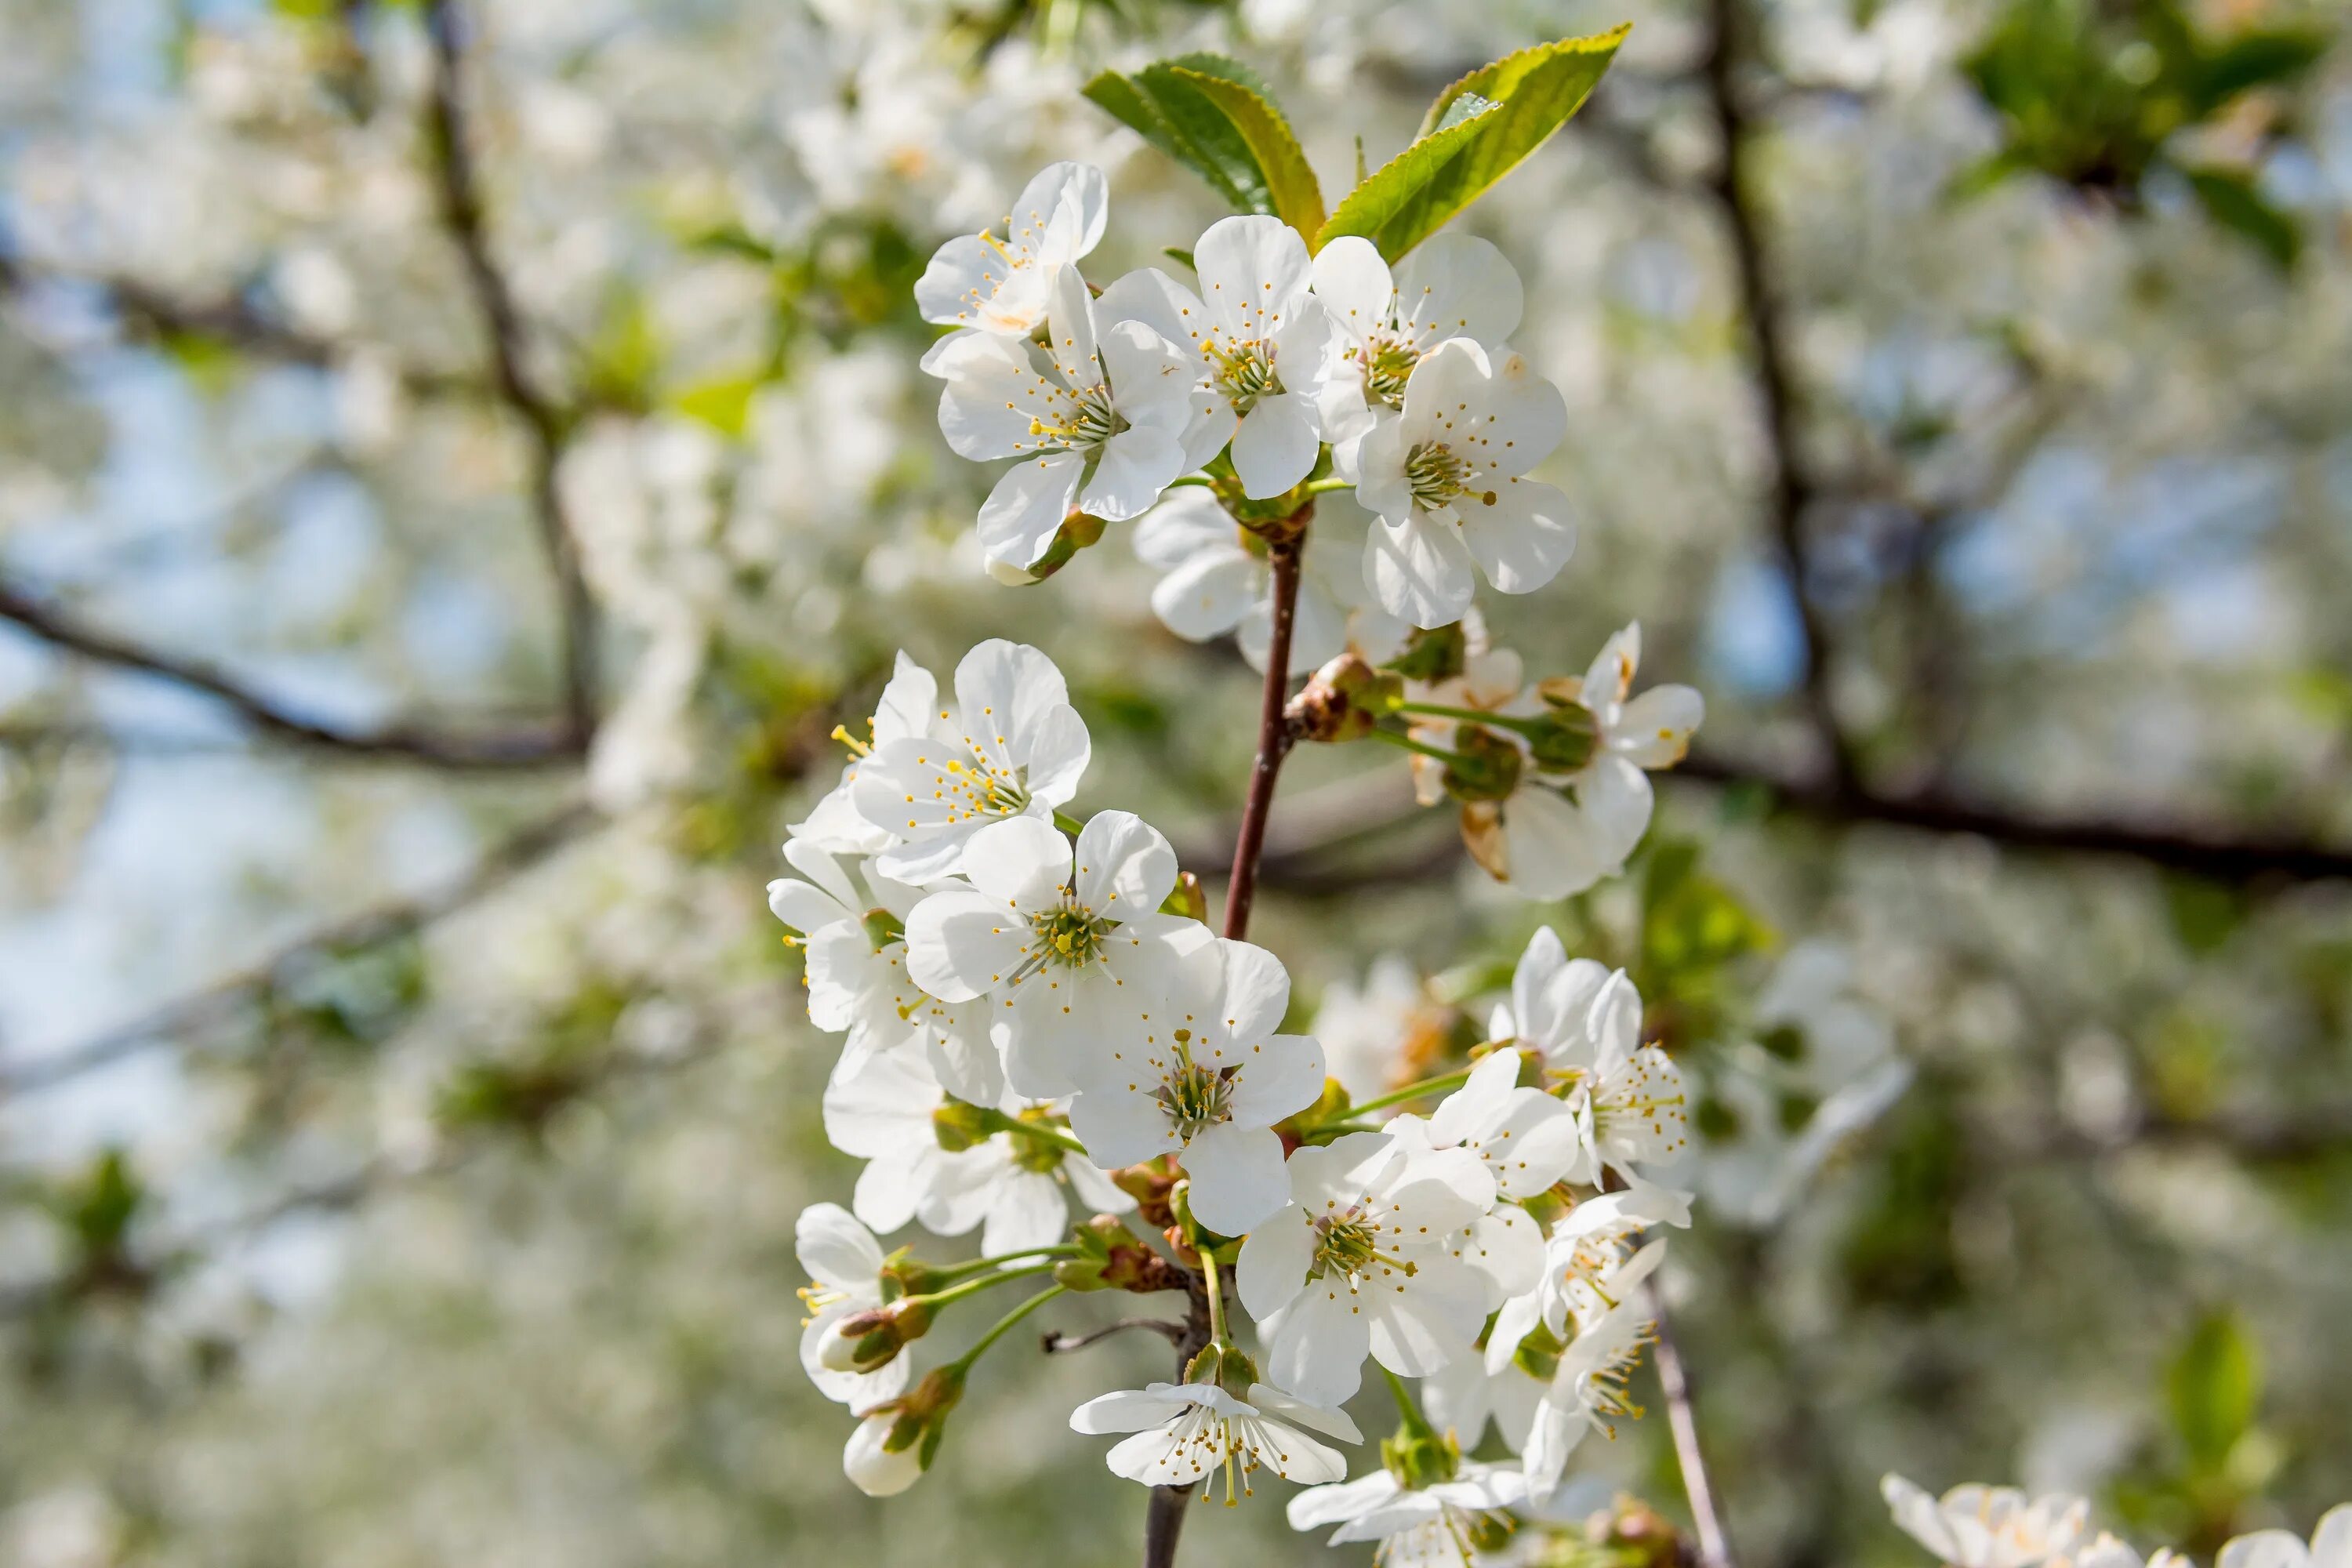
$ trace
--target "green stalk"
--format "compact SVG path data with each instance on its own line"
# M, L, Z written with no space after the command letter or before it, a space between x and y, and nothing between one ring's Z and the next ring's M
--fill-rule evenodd
M1026 1299L998 1320L964 1354L950 1364L959 1373L968 1373L971 1367L996 1341L1030 1313L1046 1302L1066 1292L1068 1288L1058 1284Z
M1016 1133L1052 1143L1070 1152L1086 1155L1084 1144L1066 1131L1042 1123L1026 1121L994 1109L983 1108L980 1124L989 1131Z

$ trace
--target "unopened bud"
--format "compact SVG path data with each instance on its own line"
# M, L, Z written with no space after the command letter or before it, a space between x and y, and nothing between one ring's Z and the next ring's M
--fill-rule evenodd
M1099 1214L1074 1230L1072 1237L1081 1255L1055 1265L1055 1281L1075 1291L1118 1289L1139 1293L1184 1289L1186 1282L1182 1275L1141 1241L1117 1216Z
M1136 1165L1126 1167L1109 1173L1113 1184L1137 1200L1140 1218L1157 1229L1174 1224L1175 1217L1171 1204L1171 1194L1178 1176L1172 1157L1163 1155Z
M1592 714L1580 705L1550 707L1542 717L1522 722L1517 729L1528 742L1529 752L1539 770L1563 773L1582 768L1591 759L1595 747L1596 731Z
M1197 921L1205 924L1208 920L1208 907L1205 893L1196 873L1182 870L1178 876L1176 884L1160 907L1160 912Z
M1403 677L1377 670L1350 651L1339 656L1318 669L1286 709L1286 717L1302 739L1334 744L1359 740L1370 734L1378 719L1396 710L1403 696Z
M908 1299L879 1308L856 1312L842 1319L819 1347L820 1360L827 1369L838 1372L870 1373L891 1363L905 1347L926 1334L934 1318L929 1304L919 1299Z
M1423 1489L1452 1480L1459 1470L1460 1454L1458 1444L1451 1436L1437 1433L1418 1419L1381 1442L1382 1465L1409 1490Z
M892 1496L909 1488L931 1464L943 1436L946 1417L961 1397L965 1374L952 1363L933 1371L912 1392L867 1411L845 1449L844 1468L849 1479L867 1496Z

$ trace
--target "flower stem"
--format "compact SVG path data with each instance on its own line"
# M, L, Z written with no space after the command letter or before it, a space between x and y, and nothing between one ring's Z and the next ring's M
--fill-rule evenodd
M1515 728L1520 721L1509 716L1486 710L1412 700L1403 700L1396 705L1399 711L1502 728Z
M1356 488L1352 482L1334 476L1307 481L1301 488L1302 493L1312 496Z
M1426 1079L1351 1106L1347 1113L1349 1120L1360 1113L1382 1109L1457 1089L1465 1083L1475 1068L1465 1068L1449 1073Z
M975 1275L997 1270L1003 1265L1014 1260L1030 1258L1061 1258L1076 1256L1080 1249L1068 1244L1054 1244L995 1255L944 1267L937 1271L939 1278L950 1283L960 1281Z
M1416 739L1402 731L1381 728L1374 728L1369 731L1370 736L1415 753L1432 758L1449 764L1459 761L1456 752Z
M1168 489L1188 487L1213 488L1213 482L1206 474L1194 474L1178 478L1169 483Z
M1083 1155L1087 1153L1084 1144L1068 1131L1046 1123L1024 1121L997 1110L983 1108L979 1122L990 1131L1003 1131L1034 1139L1054 1144L1068 1152Z
M953 1364L961 1371L966 1371L1000 1338L1026 1316L1046 1302L1066 1292L1067 1287L1057 1284L1024 1300L1003 1316Z
M1001 1270L979 1276L920 1298L910 1298L934 1309L944 1307L1004 1282L1051 1272L1054 1264L1045 1263L1015 1269Z
M1437 1435L1401 1377L1386 1366L1376 1362L1399 1407L1402 1430L1415 1438L1433 1438Z
M1082 832L1084 825L1069 815L1057 810L1054 814L1053 819L1055 826L1060 830L1074 837Z
M1224 936L1236 940L1245 935L1256 886L1257 874L1276 781L1293 738L1284 715L1292 638L1299 585L1302 531L1292 537L1270 541L1267 547L1272 578L1272 624L1262 697L1258 745L1244 809L1226 898Z
M1206 1280L1206 1290L1212 1342L1223 1345L1227 1342L1220 1273L1216 1260L1210 1251L1202 1249L1200 1254Z

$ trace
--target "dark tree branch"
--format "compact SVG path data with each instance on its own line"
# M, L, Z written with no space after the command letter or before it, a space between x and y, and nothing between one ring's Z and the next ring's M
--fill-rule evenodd
M282 990L310 973L352 952L405 937L477 901L570 841L597 819L591 808L576 805L532 825L495 847L460 878L422 895L388 903L311 931L249 968L230 974L132 1023L58 1052L14 1067L0 1067L0 1097L45 1089L171 1039L216 1026L271 992Z
M32 268L0 247L0 286L17 293L47 280L95 291L119 323L131 334L152 341L182 337L215 340L252 354L290 364L327 370L344 363L359 346L306 333L235 293L215 299L189 299L132 277ZM413 394L429 396L481 396L492 390L477 376L417 366L402 366L397 373L403 384Z
M1041 1349L1047 1354L1066 1353L1080 1351L1102 1341L1130 1331L1147 1331L1160 1335L1174 1345L1181 1347L1189 1330L1185 1323L1166 1320L1135 1318L1122 1320L1087 1333L1073 1335L1058 1331L1048 1332L1042 1337Z
M1707 39L1700 71L1721 146L1708 185L1723 216L1750 342L1752 375L1771 458L1769 512L1772 533L1787 573L1804 645L1803 700L1837 784L1849 789L1857 783L1853 758L1835 715L1830 689L1830 633L1810 594L1805 527L1821 486L1810 469L1797 426L1797 393L1782 329L1782 308L1752 184L1753 126L1738 84L1745 20L1739 0L1706 0Z
M343 727L296 714L204 661L156 650L91 625L0 581L0 617L85 659L163 679L221 701L258 731L275 739L366 756L417 762L456 770L530 768L575 761L584 751L580 740L568 733L534 728L475 733L446 731L406 722L374 728Z
M1154 1488L1149 1495L1143 1561L1144 1568L1172 1568L1193 1489L1193 1483L1179 1487ZM1177 1341L1177 1380L1182 1380L1193 1358L1210 1342L1212 1332L1206 1286L1201 1275L1188 1274L1190 1306L1184 1334ZM1270 669L1281 669L1283 665L1270 662Z
M2233 885L2352 879L2352 847L2336 847L2303 838L2232 836L2182 823L2137 823L2026 816L2005 807L1979 805L1940 791L1897 798L1860 788L1846 788L1713 753L1695 753L1668 776L1720 784L1762 785L1781 809L1838 826L1874 823L1939 834L1979 837L2006 849L2121 857Z
M1291 641L1299 584L1301 538L1296 535L1268 542L1273 598L1271 635L1263 687L1258 743L1235 846L1225 903L1224 936L1237 940L1246 934L1277 773L1294 741L1285 712Z
M444 224L463 261L470 294L483 322L499 396L524 426L530 444L531 502L557 592L562 639L566 716L571 736L583 747L598 722L600 677L596 656L598 610L586 584L558 481L558 470L572 416L537 384L527 365L527 332L509 284L491 251L463 100L465 27L455 0L428 0L424 12L435 65L430 80L428 127Z

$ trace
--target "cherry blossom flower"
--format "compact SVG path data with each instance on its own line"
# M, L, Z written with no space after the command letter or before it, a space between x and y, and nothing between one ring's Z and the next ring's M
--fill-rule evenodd
M1425 628L1461 620L1474 597L1473 564L1500 593L1527 594L1548 584L1570 557L1576 541L1566 498L1558 489L1523 477L1556 447L1565 432L1565 404L1558 390L1533 374L1517 353L1490 353L1466 337L1440 343L1412 370L1401 416L1381 422L1360 444L1357 499L1381 519L1367 536L1366 577L1375 598L1388 611Z
M907 971L903 922L921 891L881 875L870 865L847 864L805 840L793 839L782 846L785 858L802 875L768 883L769 907L804 949L810 1019L822 1031L848 1033L843 1064L851 1068L876 1052L911 1047L924 1053L940 1081L961 1099L992 1104L1004 1092L1001 1061L990 1037L986 1008L943 1004L916 986Z
M2263 1530L2232 1540L2223 1545L2215 1568L2352 1568L2352 1502L2334 1508L2321 1518L2307 1545L2288 1531Z
M1205 642L1232 633L1251 667L1263 670L1271 641L1273 592L1270 567L1264 542L1239 527L1208 490L1187 488L1172 493L1141 519L1133 534L1133 547L1139 559L1166 574L1151 592L1152 611L1170 630L1191 642ZM1299 591L1294 613L1289 674L1308 673L1345 649L1349 640L1349 622L1363 597L1360 568L1322 531L1309 532L1302 551Z
M788 826L793 839L836 855L873 855L898 844L898 836L863 816L852 803L853 788L860 763L871 752L898 740L928 735L937 709L937 679L901 649L896 656L893 674L867 723L867 739L862 742L848 733L845 726L833 732L853 752L835 787L821 799L803 821Z
M937 881L961 870L968 841L986 825L1009 818L1049 821L1055 809L1070 800L1091 759L1091 744L1084 722L1069 703L1066 680L1049 658L1030 646L991 638L970 648L956 668L954 701L933 700L923 729L880 742L860 763L850 786L854 806L868 823L897 837L895 845L877 855L874 865L882 874L913 885Z
M1343 344L1339 365L1326 385L1325 422L1336 447L1370 430L1376 414L1402 409L1407 381L1422 359L1445 339L1465 338L1491 352L1500 351L1519 322L1524 293L1517 272L1491 241L1449 231L1433 237L1415 248L1392 272L1371 242L1358 236L1338 237L1315 254L1314 291L1334 321ZM1342 474L1349 472L1347 460L1335 451Z
M837 1205L820 1202L803 1210L795 1223L797 1258L814 1282L799 1293L812 1313L804 1321L801 1347L801 1363L814 1384L828 1399L860 1409L896 1396L905 1386L910 1368L907 1357L897 1357L870 1372L838 1371L825 1364L824 1347L841 1319L883 1305L882 1272L886 1255L869 1229Z
M951 1004L989 996L1012 1089L1035 1098L1074 1092L1109 1062L1108 1042L1148 1031L1185 954L1214 940L1199 922L1159 912L1176 881L1176 857L1164 837L1130 813L1106 811L1087 823L1074 846L1048 823L1024 816L992 823L971 837L962 860L971 886L932 893L912 910L907 926L910 973L928 993Z
M1285 1513L1294 1530L1307 1531L1336 1523L1329 1545L1378 1542L1374 1561L1378 1568L1468 1568L1479 1558L1473 1538L1491 1521L1527 1500L1527 1484L1517 1465L1462 1461L1450 1479L1411 1489L1385 1468L1349 1481L1310 1489L1292 1498Z
M956 453L972 460L1021 458L998 481L978 515L982 554L992 564L1026 570L1045 555L1073 510L1112 522L1141 516L1178 476L1199 463L1187 454L1187 431L1210 415L1209 398L1198 391L1197 358L1187 341L1170 341L1139 321L1109 321L1089 299L1075 268L1063 269L1050 286L1051 308L1045 346L981 332L968 333L935 355L935 369L946 381L940 405L940 427Z
M1068 1154L1054 1142L1002 1131L961 1149L942 1146L937 1114L950 1103L921 1057L904 1052L880 1056L835 1073L824 1092L822 1110L827 1139L835 1148L868 1162L856 1184L852 1206L859 1221L886 1235L916 1221L933 1234L952 1237L980 1229L982 1256L994 1257L1053 1244L1067 1232L1072 1197L1084 1212L1126 1212L1135 1201L1102 1176L1087 1160ZM993 1107L1017 1119L1050 1121L1053 1108L1007 1098Z
M1487 1211L1494 1198L1493 1181L1477 1157L1460 1150L1431 1151L1382 1132L1359 1132L1321 1147L1301 1147L1286 1162L1292 1198L1285 1209L1249 1232L1236 1267L1241 1300L1259 1327L1272 1379L1301 1398L1334 1405L1355 1393L1367 1352L1400 1376L1423 1376L1469 1351L1486 1313L1486 1284L1479 1270L1457 1256L1451 1238Z
M1644 1183L1628 1191L1600 1194L1583 1200L1555 1224L1545 1242L1540 1276L1532 1289L1504 1302L1489 1330L1484 1363L1490 1373L1500 1373L1528 1334L1539 1326L1563 1343L1570 1337L1570 1326L1590 1324L1618 1305L1664 1260L1664 1240L1636 1248L1635 1240L1643 1230L1659 1224L1688 1225L1688 1195Z
M1311 1037L1276 1033L1288 1006L1290 978L1275 954L1246 942L1218 938L1189 964L1168 1005L1140 1034L1112 1037L1108 1056L1071 1104L1072 1126L1097 1165L1112 1171L1171 1152L1180 1156L1190 1181L1190 1206L1201 1224L1222 1235L1241 1236L1290 1201L1281 1141L1271 1125L1317 1101L1325 1082L1323 1048Z
M1880 1489L1896 1524L1951 1568L2023 1568L2066 1556L2081 1540L2089 1507L2081 1498L2054 1494L2032 1500L2015 1489L1968 1484L1954 1487L1938 1500L1899 1475L1884 1476ZM2252 1564L2232 1564L2231 1568L2252 1568Z
M1108 219L1108 183L1100 169L1077 162L1048 164L1023 189L1004 220L1004 236L989 231L949 239L934 255L916 286L917 302L926 321L995 335L1024 338L1045 319L1055 283L1098 244ZM934 369L935 357L926 357L925 369Z
M918 1445L893 1451L886 1446L899 1420L898 1413L887 1407L865 1415L845 1447L844 1469L845 1476L866 1496L878 1498L896 1496L909 1489L919 1479L925 1468Z
M1203 233L1192 252L1203 294L1196 295L1155 268L1129 273L1108 288L1097 306L1099 320L1140 321L1166 339L1195 348L1219 413L1201 427L1193 453L1202 462L1231 441L1231 458L1246 497L1259 500L1279 495L1309 476L1327 436L1319 404L1338 361L1338 333L1310 289L1312 265L1304 240L1296 229L1273 216L1244 216L1223 218Z
M1325 986L1313 1023L1314 1035L1325 1047L1328 1071L1356 1100L1370 1099L1414 1079L1421 1061L1436 1056L1458 1015L1433 1001L1413 966L1401 955L1389 952L1372 961L1361 987L1339 979Z
M1184 1486L1220 1470L1226 1480L1228 1499L1251 1493L1250 1478L1261 1468L1286 1479L1315 1485L1338 1480L1347 1473L1343 1457L1308 1433L1360 1443L1361 1435L1343 1411L1311 1405L1262 1384L1252 1384L1239 1399L1211 1383L1155 1384L1104 1394L1077 1406L1069 1419L1072 1430L1089 1435L1133 1434L1109 1450L1106 1463L1114 1473L1148 1486Z

